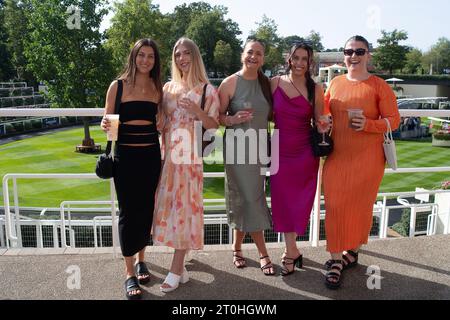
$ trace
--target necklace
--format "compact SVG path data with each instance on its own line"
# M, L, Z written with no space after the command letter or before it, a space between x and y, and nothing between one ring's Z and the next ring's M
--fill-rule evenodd
M296 87L289 74L288 76L287 76L289 80L292 85L297 91L302 97L303 95L300 90Z

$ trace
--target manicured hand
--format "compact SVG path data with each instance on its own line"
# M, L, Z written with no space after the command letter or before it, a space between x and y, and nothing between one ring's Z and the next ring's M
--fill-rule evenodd
M238 111L236 114L231 117L231 121L232 125L240 124L243 123L251 121L253 118L253 114L252 112L244 111Z
M366 121L366 117L363 115L356 115L358 116L354 116L352 120L352 125L356 128L355 131L363 131L365 126Z
M195 115L199 114L199 112L203 112L199 106L194 102L188 98L183 98L179 100L179 106L189 112Z

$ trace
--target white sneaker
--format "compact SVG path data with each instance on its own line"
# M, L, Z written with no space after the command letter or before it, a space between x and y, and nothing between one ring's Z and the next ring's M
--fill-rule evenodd
M172 291L178 288L180 282L181 283L183 284L188 282L189 280L189 276L188 272L185 267L181 276L170 272L169 273L165 279L163 284L167 284L171 287L164 287L160 286L160 290L165 293L171 292Z

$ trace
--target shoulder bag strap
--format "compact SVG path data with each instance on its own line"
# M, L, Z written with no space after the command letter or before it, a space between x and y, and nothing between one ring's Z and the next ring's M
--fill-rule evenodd
M206 83L203 88L203 91L201 103L201 108L204 112L206 93L206 92L208 84Z

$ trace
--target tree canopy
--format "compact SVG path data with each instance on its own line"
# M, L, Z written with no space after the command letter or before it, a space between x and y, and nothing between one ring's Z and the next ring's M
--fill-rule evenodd
M406 55L408 51L408 47L399 44L400 42L409 39L406 31L396 29L391 32L386 31L382 29L382 37L376 41L378 41L379 45L375 52L373 56L375 66L380 70L387 70L391 75L394 70L399 70L403 69L406 63Z

